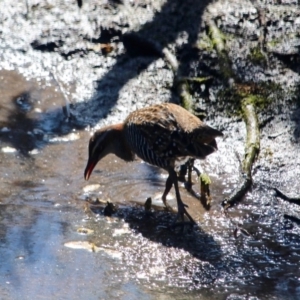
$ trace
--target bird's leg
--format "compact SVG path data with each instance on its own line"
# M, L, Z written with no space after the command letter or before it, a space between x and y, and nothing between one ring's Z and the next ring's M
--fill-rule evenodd
M185 177L188 171L188 162L180 166L180 168L178 174L178 181L186 183L184 182L186 182L186 178Z
M166 198L169 192L172 187L173 183L171 176L169 175L166 181L166 184L164 192L162 196L162 200L165 206L168 210L173 211L173 210L169 204L168 205L167 200Z
M192 189L192 184L193 186L192 179L192 172L194 163L194 159L189 159L187 163L187 168L188 178L186 182L185 183L185 188L190 192Z
M191 158L190 158L186 164L187 166L187 173L188 177L184 184L187 191L194 197L198 199L200 199L200 195L196 192L193 190L192 185L193 187L192 176L192 171L194 171L196 172L198 177L199 177L201 173L200 172L194 165L194 163L195 159Z
M193 164L192 168L196 173L198 178L201 174L201 173L198 168L196 168Z
M184 214L187 216L192 224L196 224L196 223L186 210L187 205L182 202L179 190L177 175L174 169L170 168L169 169L169 175L168 179L171 178L175 188L176 197L177 201L178 211L177 219L181 218L182 222L184 219Z

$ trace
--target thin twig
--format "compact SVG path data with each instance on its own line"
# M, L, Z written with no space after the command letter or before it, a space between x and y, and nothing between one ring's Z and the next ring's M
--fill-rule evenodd
M68 97L67 94L62 86L55 75L52 71L49 71L57 85L60 91L63 96L66 105L62 108L64 115L65 113L66 119L68 119L70 118L70 102Z

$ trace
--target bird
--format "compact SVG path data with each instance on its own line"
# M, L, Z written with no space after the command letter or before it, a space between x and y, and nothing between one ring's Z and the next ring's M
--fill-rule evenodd
M184 220L185 214L192 224L197 224L186 210L187 205L183 203L180 195L176 170L181 165L187 162L190 158L197 159L204 159L209 155L217 150L216 138L224 136L222 132L207 125L194 115L179 105L171 103L162 103L139 109L130 113L125 120L121 123L106 126L96 131L89 141L88 154L88 159L84 174L85 181L89 179L93 170L99 161L108 154L112 153L123 160L129 162L134 160L137 156L149 164L162 168L168 172L168 176L165 185L165 189L162 196L162 200L165 206L170 209L166 197L174 184L177 203L177 214L175 222L179 219Z

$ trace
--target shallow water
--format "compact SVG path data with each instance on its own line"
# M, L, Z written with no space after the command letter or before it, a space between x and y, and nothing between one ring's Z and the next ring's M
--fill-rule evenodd
M200 166L211 176L213 201L210 211L205 211L200 202L181 188L182 197L189 206L189 210L198 223L200 228L190 231L171 230L167 227L174 221L175 214L164 212L160 198L166 179L166 173L137 160L129 165L111 155L102 160L95 169L89 182L84 182L83 173L87 157L87 146L90 132L73 128L71 123L67 123L62 108L64 101L57 88L33 81L28 81L13 71L1 71L1 95L0 138L1 142L0 213L1 260L0 269L0 289L3 299L31 299L39 295L39 299L260 299L295 299L300 297L300 272L298 266L300 255L299 225L283 218L282 212L292 210L262 187L256 187L238 207L231 210L227 217L222 211L220 203L238 181L237 172L238 164L228 144L240 152L243 142L236 143L230 136L219 142L219 151ZM103 216L104 205L90 205L87 199L109 201L119 204L117 213L110 217ZM145 213L143 204L150 195L154 201L151 213ZM172 206L176 207L173 190L168 201ZM197 179L194 175L195 190L199 190Z

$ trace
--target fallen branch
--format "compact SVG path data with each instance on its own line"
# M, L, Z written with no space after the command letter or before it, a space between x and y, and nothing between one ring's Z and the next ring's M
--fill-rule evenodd
M175 76L177 75L177 71L178 71L179 64L175 55L173 55L169 49L165 48L162 51L162 52L164 55L165 60L169 63Z
M211 205L211 202L212 198L210 194L210 186L211 182L210 178L207 174L203 173L199 175L200 187L200 200L203 206L206 210L209 210Z
M211 76L208 76L204 77L179 77L177 80L178 83L187 81L188 82L201 84L212 80L214 78Z
M295 223L299 225L300 225L300 219L294 216L289 215L285 214L284 215L284 219L286 219Z
M237 188L233 191L231 195L222 202L222 206L226 209L232 206L240 200L246 193L252 185L252 166L259 151L260 144L259 127L257 116L255 110L255 106L253 102L253 95L249 94L248 96L243 98L241 102L241 106L244 122L245 120L247 134L245 146L245 156L241 164L242 179ZM231 67L231 61L227 54L225 42L225 37L219 29L213 19L208 19L206 23L208 27L208 34L218 54L219 62L221 69L222 76L226 78L235 78L236 76Z
M246 142L245 157L243 163L243 169L247 176L251 178L251 174L252 166L258 154L260 146L260 142L259 127L258 120L255 109L253 104L248 103L248 98L244 98L242 106L243 116L246 124L247 136Z
M193 104L192 97L189 91L187 80L183 80L182 78L177 79L178 75L178 70L179 64L176 57L166 48L164 48L162 52L164 55L165 60L168 62L171 67L174 74L175 82L177 86L177 90L181 100L181 105L187 110L192 113L193 113L193 109L192 108Z
M208 29L208 34L212 43L218 54L220 69L223 77L230 78L235 78L235 75L232 69L231 65L231 61L227 54L225 42L225 36L217 26L214 20L210 19L206 21L206 22Z
M247 135L245 147L245 156L242 162L242 180L238 187L234 190L232 194L222 202L222 206L226 209L233 206L236 203L243 197L252 185L252 166L259 151L260 146L259 127L257 116L254 107L250 102L248 97L243 100L242 104L242 108L243 116L246 126Z
M219 55L222 53L226 53L225 48L225 40L224 36L217 26L214 20L210 18L210 19L207 20L206 23L208 27L208 33L210 38L213 43L214 48L216 49Z
M186 81L178 84L178 93L180 97L181 101L181 105L187 110L192 113L193 113L193 101L192 96L189 91L189 87L187 82Z
M299 205L300 205L300 196L296 197L290 197L286 195L282 192L276 188L273 188L275 192L275 196L280 198L288 202L293 203Z

